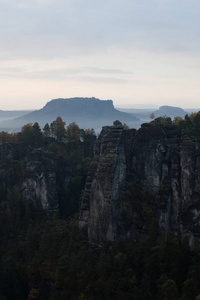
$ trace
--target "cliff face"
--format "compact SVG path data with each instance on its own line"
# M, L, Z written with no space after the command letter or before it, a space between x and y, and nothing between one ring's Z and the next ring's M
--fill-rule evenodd
M165 126L147 125L137 130L124 128L121 123L116 121L113 126L104 127L94 146L94 156L88 173L80 208L80 226L87 235L92 244L101 244L108 240L114 240L124 235L133 235L137 240L138 232L148 233L148 229L151 225L151 218L156 219L156 226L165 232L170 231L179 238L188 237L191 247L195 241L200 242L200 159L199 144L194 137L185 135L175 126ZM50 144L46 147L36 149L23 147L23 151L21 151L22 144L6 143L0 144L0 186L1 202L9 198L9 194L16 185L20 192L20 196L32 204L35 208L48 214L58 210L62 216L68 216L78 211L80 193L84 186L88 166L90 163L95 136L87 145L81 142L78 146L62 145ZM59 148L58 152L49 150L55 148ZM150 220L146 222L145 218Z
M180 130L173 126L169 127L144 127L138 130L126 130L119 125L104 128L95 146L95 152L93 161L87 179L80 214L80 225L87 234L91 243L100 244L107 240L113 240L120 236L122 232L123 223L122 212L122 201L123 197L129 197L126 185L131 186L134 191L131 195L129 206L133 207L137 199L136 190L144 191L145 190L150 194L154 202L152 205L154 216L159 227L165 231L171 230L175 236L182 238L187 237L192 245L200 236L200 157L198 151L198 144L195 138L184 135ZM126 234L130 234L131 227L134 224L135 231L142 229L134 218L133 213L130 227L126 227Z
M57 163L55 155L51 154L40 149L35 149L27 148L23 154L21 153L19 144L4 143L0 145L0 173L1 189L3 190L4 198L5 199L8 193L14 186L18 186L22 197L33 204L33 206L44 211L57 210L59 206L57 192L57 186L58 184L56 179Z
M30 201L34 201L36 205L39 204L42 209L46 211L50 211L57 210L59 206L58 198L57 193L57 175L56 177L57 164L55 156L53 154L49 154L39 149L31 152L26 156L24 161L25 169L25 173L22 180L21 184L21 188L22 194L24 198Z
M94 152L94 158L91 164L86 183L82 202L80 222L81 227L87 231L90 241L94 243L101 243L106 240L111 240L115 239L117 228L117 217L118 213L116 199L121 186L126 175L127 169L126 156L124 144L124 140L126 140L126 132L120 123L115 126L108 127L104 127L98 140L95 145Z
M16 186L19 191L21 198L29 203L34 210L40 212L42 216L47 216L53 212L60 212L62 216L66 216L72 214L78 210L79 194L73 196L74 192L80 192L84 185L86 164L92 154L91 152L95 139L95 135L85 142L81 142L75 145L71 144L69 145L65 144L61 145L53 144L44 145L40 148L34 148L20 144L14 143L4 143L0 144L0 189L1 197L0 201L6 201L9 197L9 195ZM54 151L50 150L51 147L55 148ZM87 159L85 164L86 157Z

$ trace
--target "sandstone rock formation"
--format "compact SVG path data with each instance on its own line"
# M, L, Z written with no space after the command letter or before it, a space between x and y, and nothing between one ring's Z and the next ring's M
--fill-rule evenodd
M113 127L104 127L94 148L94 157L88 175L83 198L81 210L80 225L88 231L88 235L91 242L98 243L107 240L112 240L115 238L117 227L117 209L115 201L126 174L127 165L126 160L124 139L126 131L120 122L115 122Z
M67 199L71 197L73 193L72 186L70 192L68 189L74 178L79 175L79 180L84 180L84 174L80 175L78 173L84 165L85 158L89 158L92 155L91 150L96 139L96 136L92 136L85 142L81 142L75 145L66 145L68 144L59 145L60 149L64 148L63 153L60 154L48 149L49 145L38 148L32 147L18 143L4 143L0 144L0 187L1 201L5 201L8 197L10 192L16 187L19 191L21 198L31 204L32 208L41 215L48 216L53 212L57 211L61 213L61 216L65 216L67 213L60 210L70 206L75 206L73 203L67 204L66 203L73 200ZM76 208L70 209L70 213L79 208L77 203ZM52 144L54 148L58 146L54 140L55 144ZM78 201L78 195L75 200ZM79 189L81 188L79 183Z
M33 201L41 206L42 210L49 211L57 210L59 206L57 192L56 169L57 169L55 156L51 153L49 154L39 149L36 150L31 152L25 157L25 173L21 185L22 194L24 198L30 201Z
M94 156L87 179L84 194L82 200L80 215L80 225L83 230L88 236L90 242L94 244L101 244L107 240L113 240L119 237L122 231L122 219L120 215L123 195L128 195L126 188L127 183L136 189L146 189L151 195L157 204L154 207L154 213L158 226L163 230L167 232L169 230L176 236L182 238L186 237L190 240L190 245L199 240L200 234L200 165L199 144L195 138L183 134L176 126L149 126L140 128L138 131L131 129L124 129L121 124L116 123L110 127L104 127L96 143L94 151ZM133 192L131 206L136 200L136 196ZM126 234L129 234L129 228L126 228ZM134 224L134 216L132 222Z

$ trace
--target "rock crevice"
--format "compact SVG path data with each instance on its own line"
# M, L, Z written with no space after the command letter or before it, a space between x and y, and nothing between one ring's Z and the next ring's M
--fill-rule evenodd
M80 216L80 226L87 234L90 242L96 244L100 244L108 240L114 240L120 236L120 218L121 194L125 193L125 185L127 181L136 189L135 182L136 177L140 183L140 189L146 189L158 203L154 209L154 213L158 226L164 230L171 230L174 235L181 238L187 237L191 245L200 237L196 234L200 231L200 156L198 152L198 143L194 137L184 135L176 126L163 128L158 126L143 127L137 131L132 129L125 129L120 124L103 128L103 129L95 145L94 156L89 172L81 205ZM134 205L134 195L130 205Z

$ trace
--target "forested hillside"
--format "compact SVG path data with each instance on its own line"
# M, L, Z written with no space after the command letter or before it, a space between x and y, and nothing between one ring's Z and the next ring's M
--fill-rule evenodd
M146 188L144 180L131 173L131 166L127 166L126 178L116 177L114 170L120 175L122 170L117 167L130 161L129 150L134 148L131 138L137 133L140 150L150 138L161 141L163 133L168 134L168 141L172 141L170 132L175 132L189 139L195 139L195 145L199 145L200 112L184 118L159 118L147 124L143 124L140 132L126 128L116 121L112 128L105 126L98 140L93 129L82 130L74 122L67 126L60 117L50 124L46 124L42 130L37 123L24 125L19 133L11 134L0 132L0 281L0 300L66 299L79 300L114 300L118 299L165 300L172 299L187 300L200 300L200 246L197 238L191 247L187 237L182 238L174 234L170 226L160 227L155 212L165 207L165 194L169 184L159 186L159 197ZM111 172L104 178L100 177L102 183L108 179L119 183L121 194L119 198L113 185L105 187L108 191L110 187L117 202L120 206L117 214L119 234L110 241L108 237L100 245L88 239L88 232L80 228L80 208L89 211L92 203L86 201L86 195L97 182L102 170ZM124 157L119 153L127 140ZM194 156L197 161L199 151L197 146ZM104 197L108 205L109 197L107 193ZM116 139L118 148L114 147ZM198 198L194 202L198 205Z

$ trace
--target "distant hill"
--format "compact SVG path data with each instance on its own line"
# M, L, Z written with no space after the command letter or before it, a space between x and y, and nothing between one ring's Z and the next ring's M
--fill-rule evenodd
M134 127L134 123L138 121L138 119L130 114L120 111L114 108L112 100L101 100L94 98L68 98L66 99L60 98L49 101L42 109L34 111L17 118L8 121L0 122L0 130L15 131L20 131L22 126L28 123L38 122L41 128L47 123L51 123L59 116L65 121L67 125L72 122L76 122L81 128L94 128L96 132L100 132L102 126L108 125L112 125L113 121L119 120L123 123L125 123L131 127Z
M161 106L158 110L154 112L155 117L158 117L167 116L171 118L173 118L177 116L182 117L184 118L186 114L187 114L189 113L183 110L183 109L179 107L167 106Z
M153 108L148 108L146 109L142 108L136 109L138 108L123 108L119 107L117 109L123 112L129 113L130 114L139 120L136 123L135 121L134 127L135 129L139 129L142 123L150 122L151 120L150 116L151 114L154 110Z
M27 110L12 110L10 111L0 110L0 121L16 118L22 116L31 112L29 109L29 111Z

